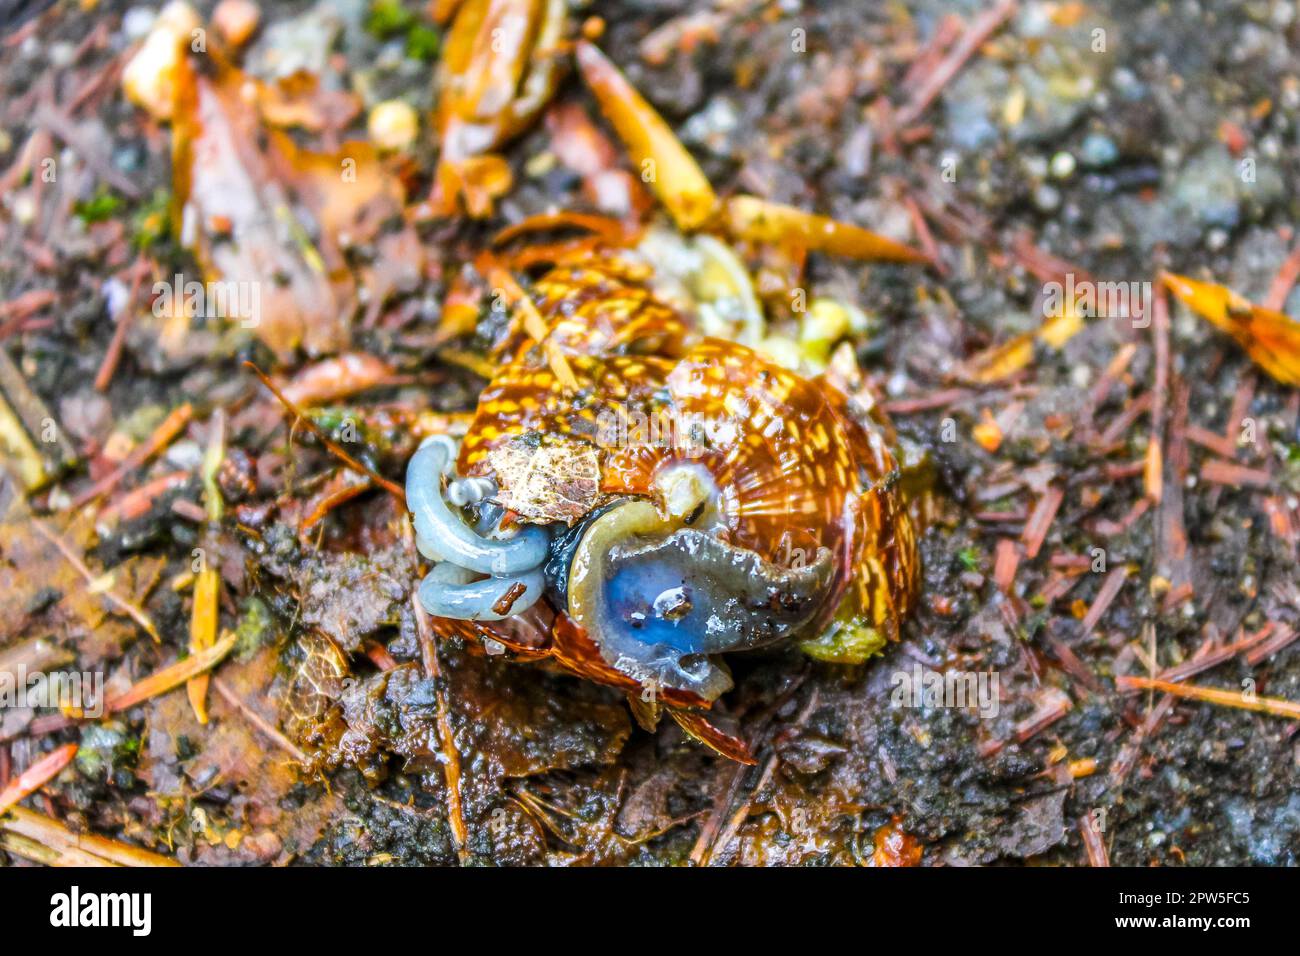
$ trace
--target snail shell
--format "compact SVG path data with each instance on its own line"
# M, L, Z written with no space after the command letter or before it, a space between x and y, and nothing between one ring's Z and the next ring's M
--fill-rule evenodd
M693 336L683 316L653 293L647 268L613 257L554 269L534 285L535 301L578 388L562 386L552 354L524 340L483 393L457 462L458 474L493 479L496 502L521 524L555 528L546 565L548 596L559 619L555 634L598 651L596 679L658 687L709 703L732 685L718 655L814 634L848 620L860 620L890 636L915 597L917 568L913 530L896 488L897 467L881 426L851 413L849 399L824 381L803 378L737 343Z

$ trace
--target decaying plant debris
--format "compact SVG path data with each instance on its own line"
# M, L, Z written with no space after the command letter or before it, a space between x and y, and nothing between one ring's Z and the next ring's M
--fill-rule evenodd
M458 863L958 865L1029 861L1068 865L1294 863L1300 846L1297 550L1300 208L1286 187L1300 171L1300 25L1282 0L1191 9L1122 2L834 4L594 2L574 19L669 122L718 191L727 204L773 343L880 394L931 496L921 607L878 658L852 666L789 649L741 660L721 712L758 758L746 767L697 746L675 725L637 729L619 693L437 633L412 596L421 574L399 481L420 437L464 432L507 319L476 295L476 262L499 228L564 209L640 222L662 213L615 128L557 58L554 95L533 119L452 170L437 150L433 77L451 39L445 9L391 0L152 7L59 3L0 40L0 675L104 674L98 713L48 705L0 707L0 858L11 864ZM863 225L924 263L866 263L779 244L787 205ZM997 708L898 705L896 676L915 671L997 675ZM217 279L235 292L214 321L186 305ZM240 310L240 283L257 288L257 322ZM1125 283L1125 298L1089 296L1107 283ZM816 307L794 310L792 287Z

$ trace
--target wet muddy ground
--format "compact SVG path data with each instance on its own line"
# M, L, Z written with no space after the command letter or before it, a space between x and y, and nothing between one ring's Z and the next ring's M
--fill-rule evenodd
M347 499L348 473L305 428L292 429L244 359L303 390L305 360L237 327L178 327L144 306L139 286L195 269L192 253L167 232L173 132L122 98L119 70L152 21L152 8L63 2L0 45L0 346L58 430L71 466L29 497L16 480L0 485L0 660L105 673L110 698L188 653L199 553L220 567L219 625L237 640L212 674L206 727L180 688L87 723L45 707L0 709L0 787L62 744L79 743L74 761L24 806L70 832L90 831L188 863L1058 864L1174 865L1295 864L1300 842L1298 719L1127 686L1117 678L1162 675L1245 699L1300 700L1296 547L1300 396L1255 364L1244 349L1158 289L1161 269L1215 282L1300 318L1294 283L1300 135L1300 28L1293 3L778 3L596 2L582 9L607 23L600 45L677 130L721 195L741 190L857 223L936 252L934 269L810 256L802 284L864 311L853 345L927 485L923 599L899 641L862 667L820 664L789 649L732 661L736 685L720 709L757 752L751 768L710 753L665 721L654 735L636 728L619 693L447 639L432 662L410 599L418 574L399 505L373 486ZM417 417L471 408L484 381L472 372L491 320L450 348L436 334L452 279L497 227L552 207L589 208L584 178L562 160L573 126L553 113L505 148L516 182L490 222L371 224L340 260L357 299L348 348L383 363L380 373L317 400L313 419L385 476L400 481ZM268 3L241 63L268 82L302 67L319 78L304 139L328 150L365 131L365 108L396 96L427 116L440 31L416 4ZM1066 336L1036 336L1053 283L1133 282L1133 314L1089 316ZM989 697L966 707L898 698L899 674L974 674ZM386 167L411 206L426 195L435 147L425 121L419 141ZM57 836L8 828L0 859L30 861ZM86 495L172 420L165 442L97 495ZM218 408L225 418L225 462L203 480ZM556 97L600 122L589 96L571 76ZM946 79L942 67L983 22L989 33ZM214 481L227 508L217 530L205 519ZM146 614L157 641L105 593ZM1027 356L990 351L1027 333ZM970 372L991 355L1007 364L995 375Z

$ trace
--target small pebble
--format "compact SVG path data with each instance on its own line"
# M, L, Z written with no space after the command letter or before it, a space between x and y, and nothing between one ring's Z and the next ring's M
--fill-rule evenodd
M170 119L177 76L185 45L189 40L193 30L199 28L200 20L193 8L182 2L173 2L164 8L153 25L146 39L123 69L122 86L128 98L160 121Z
M65 69L72 65L76 54L76 48L70 43L59 41L50 44L48 52L50 66L59 69Z
M523 169L530 178L538 179L546 175L555 169L558 161L554 153L548 150L544 150L528 158Z
M1067 179L1074 173L1076 166L1076 159L1070 152L1062 151L1053 155L1050 165L1050 170L1053 177L1059 179Z
M1098 133L1094 133L1087 136L1083 142L1080 150L1082 162L1086 165L1092 167L1102 167L1114 163L1118 158L1118 149L1115 143L1107 136Z
M115 320L119 317L129 297L129 291L125 283L117 277L111 277L103 283L100 290L105 300L108 315Z
M156 16L154 10L144 7L132 7L123 15L122 24L122 29L127 39L134 41L142 38L148 34L154 24Z
M23 192L12 203L11 211L15 221L23 225L28 225L35 219L35 204L29 192Z
M1125 99L1131 101L1138 101L1146 96L1146 87L1128 67L1118 67L1112 77L1112 84L1116 91Z
M183 439L170 446L163 454L163 460L175 467L190 470L196 470L201 467L204 453L202 447L193 440Z
M1059 207L1061 200L1060 192L1054 187L1045 184L1040 186L1035 190L1033 198L1036 208L1043 212L1053 212Z
M406 149L413 144L418 134L419 122L415 110L408 104L399 100L389 100L376 104L371 110L368 121L368 129L371 140L380 150L395 151Z
M232 46L237 47L244 45L256 30L260 20L260 8L251 0L220 0L212 15L213 24L221 34Z
M1040 179L1045 177L1048 171L1048 162L1044 157L1033 155L1022 158L1022 164L1029 177L1035 179Z

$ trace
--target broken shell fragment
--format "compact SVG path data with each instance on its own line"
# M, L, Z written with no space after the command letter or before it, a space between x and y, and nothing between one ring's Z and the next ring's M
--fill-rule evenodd
M368 129L371 141L379 149L385 151L399 151L407 149L413 144L418 134L419 128L418 118L414 109L408 104L399 100L388 100L377 104L372 108L368 120Z
M212 22L224 39L233 47L241 47L249 40L259 25L261 12L257 4L249 0L221 0L213 11Z
M141 46L124 68L122 83L127 97L157 120L166 121L172 118L182 60L188 47L194 41L196 32L202 29L198 14L187 3L173 2L162 10Z

